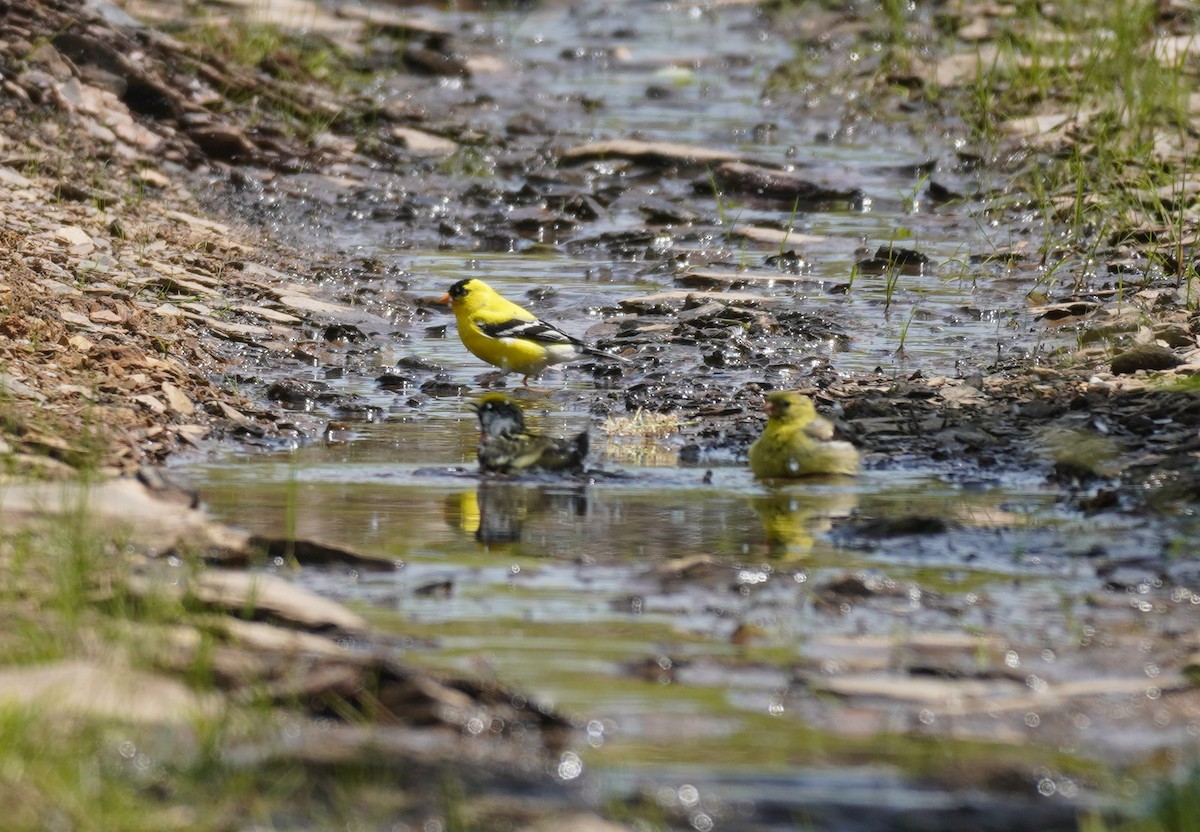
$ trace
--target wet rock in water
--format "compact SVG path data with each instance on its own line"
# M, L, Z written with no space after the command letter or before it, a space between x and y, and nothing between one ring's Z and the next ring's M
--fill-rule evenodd
M929 198L934 201L940 203L955 201L963 199L965 195L953 189L934 180L930 180L927 190Z
M685 226L699 222L702 218L699 213L670 201L649 195L642 195L637 210L649 225Z
M403 391L416 385L413 377L390 373L386 373L375 378L375 382L381 389L389 391Z
M423 382L420 388L421 392L434 397L443 398L467 395L470 391L469 385L452 381L447 377L439 377Z
M771 287L776 285L801 286L819 291L823 291L823 281L818 278L800 277L771 271L759 270L748 271L707 269L694 269L676 275L675 280L676 285L705 289L743 289L749 287Z
M732 151L708 148L700 146L666 142L651 142L629 139L619 139L586 144L571 148L561 154L560 162L564 164L576 164L590 161L620 158L658 167L677 165L701 166L743 158L743 154Z
M868 581L864 576L856 575L846 575L828 581L819 588L817 592L842 599L861 599L869 597L875 594L874 589L868 585Z
M265 395L269 400L298 407L309 407L318 402L328 402L337 398L337 394L332 391L327 385L319 382L312 382L294 378L287 378L272 383L266 388Z
M712 194L714 180L719 188L805 207L852 202L862 198L862 191L855 189L839 189L821 185L790 172L737 162L727 162L717 166L712 172L711 177L705 177L692 184L695 193Z
M1111 370L1116 375L1132 374L1140 370L1164 370L1173 368L1183 363L1181 359L1170 349L1152 344L1146 344L1134 347L1116 356L1112 361Z
M398 368L434 372L440 372L444 370L442 366L421 356L409 355L401 358L397 360L396 365Z
M878 518L857 524L847 529L849 533L858 536L879 539L892 537L918 535L934 535L946 533L950 527L948 520L938 517L919 515L909 515L895 518Z
M366 340L366 336L357 326L339 323L330 325L325 328L322 334L323 339L327 342L336 343L358 343Z
M470 71L467 63L462 57L443 51L444 39L432 37L423 44L417 43L410 44L403 53L404 63L411 69L435 75L451 77L469 77Z
M188 136L206 156L218 160L236 163L253 162L258 156L257 148L245 135L242 131L234 127L223 125L207 125L190 128L187 132Z
M1067 302L1046 304L1034 307L1029 310L1036 318L1054 322L1060 324L1072 322L1093 315L1102 308L1102 304L1095 301L1088 301L1078 300Z
M918 633L899 640L894 646L895 662L910 674L916 676L934 676L944 678L967 678L988 675L1005 668L1004 659L1008 645L1001 637L993 635L974 635L963 633Z
M903 274L912 275L920 274L933 263L929 257L915 250L886 245L879 247L872 257L858 261L856 265L860 272L872 274L881 274L892 270L896 270Z

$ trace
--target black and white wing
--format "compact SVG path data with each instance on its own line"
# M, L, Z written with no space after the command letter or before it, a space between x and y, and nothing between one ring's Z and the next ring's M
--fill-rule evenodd
M521 320L513 318L499 323L475 322L481 333L493 338L504 339L525 339L549 346L558 345L568 345L584 350L584 343L554 326L537 319L531 320Z

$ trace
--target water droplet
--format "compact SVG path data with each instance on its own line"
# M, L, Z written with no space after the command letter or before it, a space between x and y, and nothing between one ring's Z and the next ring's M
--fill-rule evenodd
M1038 791L1043 796L1051 796L1055 794L1058 788L1052 779L1044 778L1038 782Z
M1036 713L1031 712L1025 715L1025 722L1029 727L1034 728L1038 727L1040 724L1040 716Z
M700 832L710 832L714 827L714 821L710 816L704 813L696 813L690 820L692 827Z
M557 770L558 777L563 780L573 780L578 778L583 772L583 765L579 756L573 752L568 751L563 754L558 765Z
M685 806L695 806L699 801L699 792L697 788L689 784L685 784L680 787L677 792L677 796L680 802Z
M1016 651L1010 650L1005 653L1004 662L1007 667L1012 668L1016 668L1020 666L1020 659L1019 655Z
M918 720L925 725L929 725L933 723L935 719L933 712L928 709L922 709L918 714Z

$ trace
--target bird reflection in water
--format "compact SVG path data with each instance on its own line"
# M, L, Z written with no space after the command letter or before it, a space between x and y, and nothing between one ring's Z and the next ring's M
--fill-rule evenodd
M807 557L812 553L817 537L829 531L835 520L847 517L858 507L859 494L848 490L817 490L796 485L778 488L751 498L751 506L760 519L767 542L769 555L774 558L787 559Z
M486 478L475 489L447 496L445 516L448 524L472 536L481 544L492 546L516 543L521 540L524 522L539 515L550 515L584 517L589 512L585 485L543 484Z

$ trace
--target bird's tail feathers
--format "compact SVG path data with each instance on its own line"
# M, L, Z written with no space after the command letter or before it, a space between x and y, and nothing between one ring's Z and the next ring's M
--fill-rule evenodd
M631 360L623 356L618 355L596 348L586 346L582 349L582 353L592 356L611 360L627 364L632 363Z

